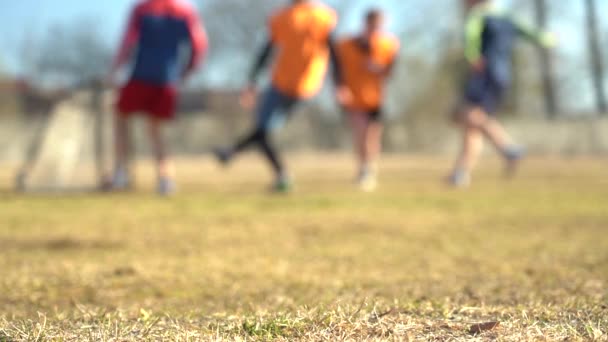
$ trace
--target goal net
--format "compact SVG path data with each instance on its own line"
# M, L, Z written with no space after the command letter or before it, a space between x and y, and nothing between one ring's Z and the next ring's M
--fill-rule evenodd
M29 122L25 123L31 128L35 124L35 132L27 144L22 168L16 179L16 186L19 190L31 192L49 192L92 191L98 189L109 164L109 128L110 122L108 114L109 110L108 95L100 87L77 91L64 98L57 101L51 106L46 115L37 119L35 123Z

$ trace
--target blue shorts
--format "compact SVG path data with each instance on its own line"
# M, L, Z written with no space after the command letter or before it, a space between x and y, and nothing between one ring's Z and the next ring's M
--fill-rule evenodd
M257 109L256 127L257 129L267 131L281 128L287 121L300 100L285 94L278 90L273 86L269 86L260 97Z
M466 81L464 99L469 104L479 106L483 108L488 115L494 115L498 109L502 102L507 85L503 82L499 81L488 72L484 72L482 73L472 73Z

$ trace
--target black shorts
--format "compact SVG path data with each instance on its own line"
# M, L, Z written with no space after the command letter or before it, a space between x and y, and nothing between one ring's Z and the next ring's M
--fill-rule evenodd
M499 81L488 72L484 72L482 73L473 73L469 76L465 86L465 90L464 99L468 104L482 107L488 115L494 115L502 103L503 98L507 85Z
M370 119L370 121L375 122L379 122L383 121L384 117L383 110L382 108L376 108L376 109L368 111L367 114Z

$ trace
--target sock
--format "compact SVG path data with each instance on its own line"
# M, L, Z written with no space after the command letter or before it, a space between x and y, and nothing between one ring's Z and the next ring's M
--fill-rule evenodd
M255 143L259 141L259 135L258 131L253 131L250 135L246 136L239 141L235 146L228 151L231 155L237 153L239 153L248 148Z
M505 147L502 153L505 158L510 160L514 160L522 158L525 152L523 148L517 145L512 145Z
M261 132L259 141L260 147L263 153L271 165L278 179L284 174L284 168L276 150L269 140L267 133Z
M233 147L229 152L231 155L242 151L257 143L259 148L270 164L277 178L280 178L284 171L283 165L276 150L272 144L271 144L269 135L267 131L262 129L257 129L249 135L244 138Z

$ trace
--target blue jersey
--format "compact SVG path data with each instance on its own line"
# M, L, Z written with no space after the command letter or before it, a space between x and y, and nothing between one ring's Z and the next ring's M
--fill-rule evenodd
M205 51L207 46L206 34L194 9L178 0L147 0L136 6L131 16L121 50L116 60L116 64L123 64L130 56L132 51L136 48L131 79L145 82L156 85L173 84L190 71L195 68ZM181 57L185 47L190 50L190 59L183 64Z
M509 84L511 80L512 68L512 58L515 42L520 36L547 47L553 43L551 35L543 32L531 29L514 20L506 14L502 13L490 2L486 2L472 9L467 22L466 33L466 47L465 52L467 60L472 64L483 58L486 66L486 72L497 82L503 84Z

